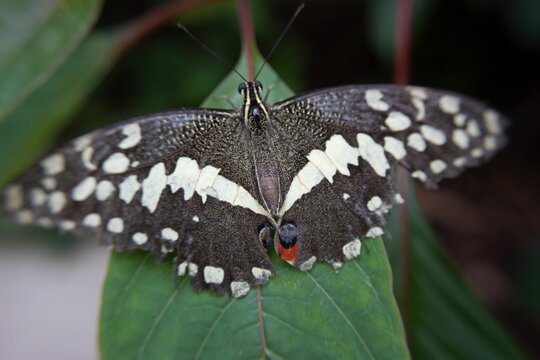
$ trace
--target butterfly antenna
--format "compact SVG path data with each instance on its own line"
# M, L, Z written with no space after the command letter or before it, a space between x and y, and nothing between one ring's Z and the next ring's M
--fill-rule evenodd
M241 73L236 70L234 66L219 55L194 36L183 24L177 22L177 26L182 30L194 41L200 46L226 65L240 77L246 82L247 82L247 80Z
M301 11L304 9L305 5L304 3L301 3L298 7L279 37L268 54L265 58L263 63L257 72L254 78L255 79L257 79L258 75L259 75L266 64L287 32Z

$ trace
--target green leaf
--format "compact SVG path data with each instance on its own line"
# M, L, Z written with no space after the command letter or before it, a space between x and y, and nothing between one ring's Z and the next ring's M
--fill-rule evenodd
M524 358L517 346L496 320L489 314L484 305L473 296L461 277L456 271L441 247L437 238L424 217L411 188L410 196L407 200L410 220L410 251L411 275L409 329L410 347L414 359L519 359ZM395 212L392 217L391 231L395 240L399 239ZM389 242L389 252L399 253L399 241ZM394 265L395 275L401 271Z
M238 300L206 293L196 294L189 283L189 278L181 278L176 288L174 284L174 270L171 263L156 264L151 256L139 253L125 254L113 253L104 287L99 336L102 359L131 358L159 358L250 359L262 357L262 343L264 338L266 354L270 359L299 358L405 359L409 357L402 325L392 290L392 277L385 250L381 238L364 240L364 252L359 259L346 263L338 274L327 264L317 264L311 272L301 272L273 256L276 275L260 290L264 337L261 333L256 289L252 289L246 297ZM205 106L231 107L224 94L235 104L242 103L236 90L241 79L232 72L205 101ZM291 92L267 64L259 78L267 88L271 87L270 100L291 96ZM245 68L245 55L236 66L241 73ZM256 56L256 70L261 62L260 56Z
M65 61L89 30L97 18L101 5L101 0L0 0L0 31L2 35L0 39L0 122L4 121L6 116L18 106L26 98L50 77L55 70Z
M56 136L72 118L74 114L84 102L89 94L99 82L113 63L116 57L116 50L120 43L121 38L118 33L95 33L83 42L74 53L53 75L49 80L40 87L0 124L0 166L3 170L0 174L0 188L15 175L35 161L41 152L50 145Z

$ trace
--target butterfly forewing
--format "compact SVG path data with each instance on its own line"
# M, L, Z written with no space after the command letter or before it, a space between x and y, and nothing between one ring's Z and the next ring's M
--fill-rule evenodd
M9 216L22 223L59 227L65 230L95 230L101 241L119 250L144 249L163 259L172 251L178 275L192 276L195 287L238 296L245 295L253 285L264 283L273 272L266 249L272 242L282 259L304 270L309 270L317 260L327 261L337 268L360 254L361 238L382 235L385 214L394 204L403 201L394 188L394 166L399 163L407 168L414 177L431 187L443 178L456 176L466 168L490 158L506 142L503 133L506 121L482 104L457 94L416 87L386 86L347 86L306 93L271 106L263 105L256 85L246 84L244 107L234 112L204 109L186 110L143 117L85 135L50 155L8 187L4 193L4 208Z

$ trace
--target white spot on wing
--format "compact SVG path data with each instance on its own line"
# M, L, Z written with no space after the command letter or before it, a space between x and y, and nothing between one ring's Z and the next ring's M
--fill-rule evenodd
M380 90L376 89L370 89L365 92L365 100L368 106L372 109L376 111L387 111L389 108L389 104L385 102L382 100L383 96L382 92Z
M163 190L165 189L167 182L167 177L165 171L165 165L162 163L158 163L152 167L147 178L143 180L142 185L142 197L141 201L143 206L146 207L152 214L156 209L158 204Z
M76 227L76 223L74 221L70 220L64 220L59 223L59 228L62 230L67 231L72 230Z
M483 141L483 145L486 150L488 151L492 151L496 149L497 147L497 140L495 136L486 136Z
M96 187L96 177L88 177L83 179L80 183L73 188L71 195L74 201L84 201L95 191Z
M177 161L176 167L173 172L169 175L168 180L168 184L171 188L171 192L175 193L177 191L181 188L184 190L184 200L190 199L193 195L195 191L195 186L200 173L199 167L196 161L192 159L185 157L180 157Z
M487 110L483 112L483 117L484 123L489 133L496 135L501 133L502 132L502 128L500 123L499 114L493 110Z
M113 233L122 233L124 230L124 222L122 218L117 217L109 220L107 224L107 230Z
M111 195L115 190L115 188L112 182L107 180L102 180L97 184L96 191L96 197L99 201L103 201L110 197Z
M163 228L161 232L161 236L164 240L175 241L179 238L179 236L178 232L170 228Z
M195 216L193 216L192 220L194 221L192 222L198 223L200 220L198 216L196 214Z
M449 114L455 114L459 112L460 108L460 99L454 96L450 95L443 95L439 100L439 106L442 111Z
M132 240L133 242L140 246L141 245L142 245L148 241L148 237L147 234L139 232L138 232L134 234L133 233ZM184 270L185 272L185 269Z
M325 143L325 153L335 166L337 170L343 175L350 176L350 173L348 169L348 164L358 165L358 153L357 149L348 144L346 140L340 135L334 135Z
M53 223L51 219L47 217L42 217L37 220L37 224L42 227L48 228L52 228L53 227Z
M406 151L402 141L399 140L393 137L384 137L384 149L393 156L396 160L400 160L406 156Z
M350 198L350 194L346 193L342 193L344 194L342 196L345 201L349 199Z
M366 236L369 237L373 237L380 236L384 233L382 229L379 227L373 227L367 232Z
M33 213L29 210L22 210L18 212L17 213L15 219L18 223L23 224L31 224L34 218Z
M415 97L412 98L412 103L414 107L415 107L417 111L416 120L420 121L424 119L425 117L426 112L425 111L425 105L422 99Z
M411 175L412 177L417 179L423 182L425 182L427 180L427 176L423 171L417 170L411 173Z
M96 170L97 166L93 163L91 161L94 151L94 147L87 147L82 151L81 155L81 159L85 168L91 171Z
M427 100L428 99L428 95L426 90L424 88L412 86L410 86L406 88L412 96L423 100Z
M281 209L280 210L280 215L282 215L299 199L305 194L309 192L312 188L321 182L324 178L324 176L319 170L312 162L308 162L300 171L294 178L290 186L286 196L285 200Z
M207 194L207 190L211 188L214 184L219 172L221 170L212 166L205 166L200 172L195 184L195 190L201 197L204 204L206 202ZM228 202L234 205L234 198ZM233 182L229 181L229 182L234 184Z
M459 127L463 127L465 125L466 121L466 115L462 113L458 113L460 114L456 114L453 119L455 126Z
M223 282L224 276L224 271L222 268L210 266L205 266L204 269L204 279L206 283L213 284L220 284Z
M356 239L346 244L342 247L343 254L345 255L346 259L350 260L360 255L361 251L361 243L360 239Z
M48 199L48 206L51 213L56 214L61 212L65 206L67 202L67 201L66 197L64 193L60 191L56 191L51 194L50 195Z
M446 137L443 131L429 125L422 125L420 128L423 137L428 141L436 145L441 145L445 144L446 140Z
M381 198L378 196L374 196L368 201L367 206L368 210L373 212L381 207L383 203Z
M119 144L118 147L122 149L127 149L136 146L140 142L141 138L141 130L140 126L136 123L132 123L123 127L122 134L126 136Z
M54 154L47 157L40 162L40 164L42 167L45 175L53 176L58 174L65 170L65 157L61 154Z
M11 211L18 210L22 207L23 203L23 190L22 186L18 184L14 184L7 187L5 191L6 201L5 205L7 210Z
M404 114L400 112L395 111L391 111L385 121L385 123L391 131L401 131L406 129L411 125L411 121L409 117Z
M119 174L124 172L128 169L130 165L130 161L125 154L117 152L109 156L104 162L102 166L103 170L108 173L113 174Z
M471 156L474 158L481 158L483 156L484 152L481 148L474 148L471 152Z
M397 193L396 193L394 197L395 202L398 204L403 204L404 202L404 200L401 194Z
M467 133L471 136L473 137L477 137L480 136L481 133L480 128L477 121L476 121L472 119L468 121L466 128Z
M57 186L57 180L51 177L45 177L47 178L43 178L40 182L43 187L47 190L50 191L54 190Z
M188 266L188 272L189 276L193 277L197 275L198 271L198 265L194 263L189 263Z
M176 168L168 177L167 184L171 187L171 191L174 193L180 188L184 189L184 200L190 199L196 191L205 203L207 196L211 196L236 206L240 206L251 210L256 213L264 215L268 215L267 211L260 205L246 189L223 177L218 174L220 169L210 166L206 166L200 170L196 161L186 157L182 157L177 160ZM143 196L144 194L144 180L143 182Z
M373 169L378 175L382 177L386 176L386 172L390 167L387 159L384 154L384 150L383 147L375 142L372 137L366 134L361 133L357 135L357 140L359 148L359 154L364 160L368 162Z
M232 297L237 298L247 295L250 289L250 287L248 283L243 281L232 281L230 285L231 289Z
M74 147L77 152L81 152L82 151L91 144L92 140L92 137L89 135L85 135L81 136L75 140L74 141Z
M299 268L302 271L307 271L311 269L316 261L316 256L313 256L311 257L300 265Z
M137 175L129 175L119 186L119 198L127 204L131 202L134 196L141 187L141 185L137 179Z
M218 200L227 202L235 206L240 206L249 209L258 214L269 216L267 212L262 207L247 190L231 181L219 175L217 175L211 187L200 193L201 197L205 194L217 198Z
M180 276L184 276L186 274L187 266L188 268L188 263L185 261L178 265L177 271L177 275Z
M47 195L43 189L39 188L33 188L30 193L30 199L32 206L37 207L41 206L45 203L47 199Z
M272 274L270 270L265 269L257 267L252 267L251 271L258 283L265 283Z
M452 140L459 148L463 149L467 149L469 146L469 138L466 131L465 131L461 129L455 129L452 134Z
M91 214L86 215L82 222L83 225L85 226L92 227L96 227L100 226L102 221L100 215L96 213L91 213Z
M307 157L308 160L315 165L328 181L331 183L333 182L333 176L337 173L337 169L332 160L328 157L326 153L318 149L316 149L311 151Z
M461 167L465 165L467 161L465 157L458 157L453 161L453 165L457 167Z
M437 159L430 162L430 167L431 171L435 174L438 174L442 172L447 169L447 165L443 160Z
M425 151L425 150L427 146L425 141L423 137L418 133L412 133L408 136L407 141L407 145L417 151L421 152Z

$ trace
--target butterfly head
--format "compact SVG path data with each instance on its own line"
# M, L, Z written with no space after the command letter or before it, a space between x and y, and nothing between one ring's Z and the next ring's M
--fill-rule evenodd
M247 124L254 125L258 128L262 126L261 124L268 115L265 105L261 98L260 94L263 88L263 87L260 81L257 80L252 82L244 82L239 84L238 89L239 93L244 97L243 110L244 114L244 118Z

